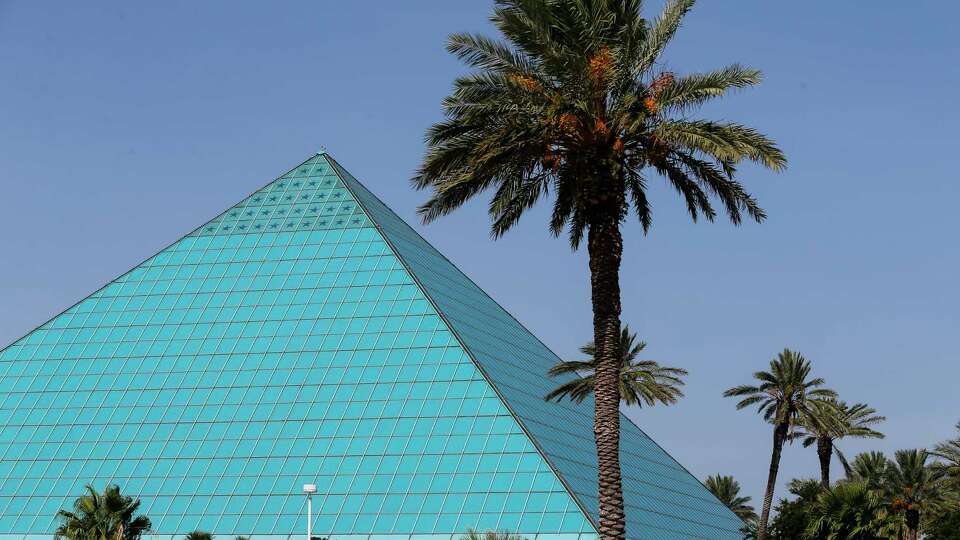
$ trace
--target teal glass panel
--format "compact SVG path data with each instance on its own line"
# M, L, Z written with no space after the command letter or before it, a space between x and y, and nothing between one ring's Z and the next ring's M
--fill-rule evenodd
M303 535L305 507L301 484L316 483L314 532L340 539L453 539L469 528L510 530L533 538L583 540L596 538L594 526L439 313L325 155L313 157L0 352L0 539L49 537L56 525L53 514L83 492L83 485L115 483L143 502L142 511L153 520L155 538L178 538L195 529L256 538L286 538Z
M560 359L335 161L332 165L425 291L470 355L477 363L569 488L595 521L598 517L596 456L592 430L592 399L581 404L544 402L543 396L563 381L547 378L544 373ZM628 538L684 539L739 539L742 522L707 491L705 487L631 421L623 415L621 453Z

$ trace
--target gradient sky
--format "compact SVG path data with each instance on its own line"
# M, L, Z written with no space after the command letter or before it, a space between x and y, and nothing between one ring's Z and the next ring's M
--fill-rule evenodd
M713 105L702 115L748 123L777 139L791 160L783 175L744 167L743 178L771 216L764 225L690 224L673 192L654 182L654 229L645 237L633 221L626 226L626 251L622 277L625 320L649 342L649 357L691 371L685 397L678 406L630 411L637 423L695 474L733 473L757 501L764 485L771 433L754 412L738 412L721 391L744 382L784 347L796 348L848 401L866 401L888 417L885 441L842 442L845 452L927 446L950 436L960 415L958 347L960 263L955 208L960 196L957 168L960 69L956 22L960 8L947 2L790 2L702 0L666 53L664 69L682 73L739 62L763 69L766 83ZM383 2L225 2L94 3L0 0L0 247L0 346L6 345L323 147L409 222L426 194L414 192L407 181L422 155L424 129L440 117L439 103L462 68L442 47L448 32L487 31L488 0ZM577 348L592 336L586 256L547 234L545 207L533 212L507 238L490 240L484 200L419 231L564 358L578 356ZM817 475L816 452L797 446L786 449L780 479ZM646 12L658 13L661 2L651 2Z

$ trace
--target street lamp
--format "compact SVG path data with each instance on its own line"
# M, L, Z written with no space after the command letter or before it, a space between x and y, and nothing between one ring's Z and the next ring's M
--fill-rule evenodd
M312 494L317 493L317 486L314 484L303 484L303 492L307 497L307 540L312 540Z

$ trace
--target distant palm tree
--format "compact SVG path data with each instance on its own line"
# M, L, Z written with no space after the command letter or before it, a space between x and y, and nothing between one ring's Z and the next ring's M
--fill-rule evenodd
M146 516L136 515L141 503L131 497L122 495L118 486L110 485L105 487L103 493L99 493L93 486L88 484L85 488L88 493L75 500L72 511L63 510L57 511L57 518L62 522L55 532L55 537L70 540L137 540L151 529L151 521Z
M495 238L505 234L528 210L544 199L553 199L549 228L556 237L567 231L574 249L585 243L588 251L597 366L594 417L599 483L599 534L607 540L625 538L625 524L619 456L620 414L618 340L621 324L620 270L623 248L622 226L632 211L645 231L653 224L649 184L657 176L678 192L692 218L716 219L718 205L735 225L745 218L761 222L766 214L738 180L737 164L749 161L779 172L786 166L786 159L774 142L756 130L737 123L693 118L699 106L732 90L759 84L760 72L736 64L706 74L678 75L662 70L660 57L695 0L667 0L662 16L651 20L641 15L641 0L497 0L491 20L506 41L470 34L453 34L447 49L476 71L456 79L452 93L443 101L445 118L427 131L427 153L413 180L415 188L432 190L431 197L418 211L425 223L452 212L487 189L494 192L489 208Z
M621 400L627 405L643 405L652 406L659 402L667 405L675 403L683 394L679 388L685 384L680 377L687 375L687 371L679 368L662 367L656 361L636 359L646 346L646 342L638 341L636 334L631 333L628 326L624 324L618 341L620 364L619 384ZM567 398L579 403L593 393L595 384L596 348L592 341L579 350L591 358L585 361L563 361L554 366L547 373L552 377L574 374L578 376L572 380L559 386L545 396L545 400L560 400Z
M916 540L918 536L923 512L937 510L949 499L942 481L945 475L943 469L928 463L931 454L926 449L897 450L894 460L890 462L885 472L884 487L893 511L903 514L910 540Z
M846 472L847 479L851 481L865 483L870 490L880 490L883 486L886 475L886 471L890 462L882 452L873 451L858 454L850 464L849 468Z
M838 483L833 489L823 490L807 510L809 520L805 536L811 539L834 540L886 540L897 531L897 519L888 513L888 507L877 492L871 490L864 482Z
M185 536L185 540L213 540L213 536L211 533L203 531L194 531L189 533Z
M952 439L937 444L932 453L936 456L944 460L943 467L947 475L953 480L955 487L960 488L960 422L955 426L958 432L958 436Z
M870 427L885 421L885 417L877 415L875 410L862 403L849 405L845 402L833 399L811 401L811 413L802 417L799 426L802 430L795 435L802 439L803 447L816 446L821 472L821 486L825 489L830 488L830 469L832 456L836 454L845 470L849 470L849 464L844 455L835 444L837 440L845 438L883 438L884 435Z
M725 397L738 397L742 398L737 404L738 410L756 405L765 420L773 425L773 445L767 483L758 528L758 540L766 540L770 508L773 498L783 446L795 425L812 412L811 400L836 397L835 392L821 387L826 383L822 378L810 378L811 365L800 353L786 349L770 362L770 370L753 373L758 382L757 386L743 385L728 389L724 394Z
M885 471L884 486L892 506L895 510L903 513L908 531L911 540L915 540L918 536L923 512L939 510L949 499L949 494L944 485L946 471L930 461L932 454L924 449L897 450L893 461L889 462Z
M722 476L718 474L706 478L705 485L710 492L722 503L737 515L742 521L749 522L757 517L753 507L749 503L752 497L740 495L740 484L731 476Z

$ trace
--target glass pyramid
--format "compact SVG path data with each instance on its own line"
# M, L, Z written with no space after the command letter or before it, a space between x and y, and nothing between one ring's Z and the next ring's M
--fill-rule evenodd
M337 540L451 540L470 529L515 531L533 540L591 540L597 537L596 463L592 437L592 404L545 403L541 397L557 382L543 377L557 357L329 156L319 153L0 352L0 540L49 537L56 526L55 511L69 506L87 484L116 483L143 501L142 511L153 520L155 538L178 538L195 529L259 539L303 537L305 527L304 483L315 483L313 533ZM684 539L737 539L740 522L693 477L631 422L624 418L623 467L629 538Z

